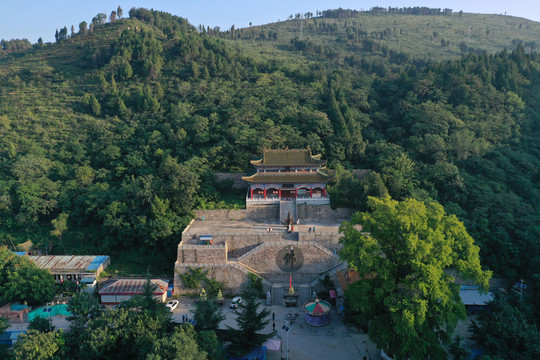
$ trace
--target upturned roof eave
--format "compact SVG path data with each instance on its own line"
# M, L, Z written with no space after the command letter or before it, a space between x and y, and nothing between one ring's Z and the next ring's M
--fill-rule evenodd
M242 177L244 181L252 183L285 183L289 182L306 183L326 183L332 180L333 176L320 172L303 174L293 173L257 173L250 176Z

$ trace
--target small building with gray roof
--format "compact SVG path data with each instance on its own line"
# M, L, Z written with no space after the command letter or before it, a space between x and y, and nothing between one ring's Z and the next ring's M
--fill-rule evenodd
M99 291L102 305L116 305L124 301L126 301L137 295L142 295L144 292L144 288L147 282L147 279L120 279L106 286ZM154 286L153 293L153 297L160 302L166 302L167 294L168 283L162 280L156 279L152 279L151 282Z
M95 280L103 270L105 270L110 263L110 257L103 255L45 255L41 256L29 256L29 259L36 264L39 268L49 270L57 282L61 282L67 280L75 282L87 282L89 278Z

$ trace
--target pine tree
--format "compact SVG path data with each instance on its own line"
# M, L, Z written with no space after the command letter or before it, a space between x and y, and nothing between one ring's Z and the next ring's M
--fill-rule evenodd
M251 290L247 290L242 294L243 302L239 302L239 308L233 312L237 315L236 319L239 329L229 328L233 336L234 342L230 345L229 350L233 355L244 355L254 348L260 346L268 339L274 336L275 332L267 334L258 332L264 329L270 322L269 316L270 312L266 307L259 312L258 309L260 305L256 298L256 294Z
M225 319L221 307L214 302L214 299L208 299L208 300L195 303L195 310L192 311L194 318L196 321L195 329L198 331L214 330L218 328L220 323Z

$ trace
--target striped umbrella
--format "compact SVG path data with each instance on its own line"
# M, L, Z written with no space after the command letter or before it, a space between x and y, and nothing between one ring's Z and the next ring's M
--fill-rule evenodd
M322 315L326 314L330 312L330 305L324 301L320 301L317 299L316 301L310 302L305 305L305 310L309 313L315 315Z

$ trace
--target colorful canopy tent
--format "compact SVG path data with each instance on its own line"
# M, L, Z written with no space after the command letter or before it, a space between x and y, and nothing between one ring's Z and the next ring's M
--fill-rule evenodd
M41 308L39 308L33 311L28 314L28 321L30 321L37 317L47 318L58 315L70 316L72 315L67 309L67 305L56 305L54 306L47 307Z
M328 324L330 320L330 312L331 306L328 302L317 299L314 301L307 302L304 306L305 314L305 320L309 325L316 326L323 326Z

